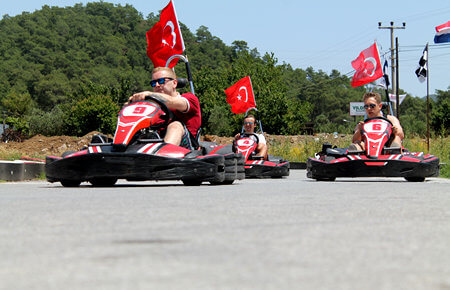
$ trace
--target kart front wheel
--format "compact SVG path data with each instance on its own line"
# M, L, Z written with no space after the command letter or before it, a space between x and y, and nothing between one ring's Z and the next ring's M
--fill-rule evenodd
M81 183L81 181L77 180L62 180L59 182L63 185L61 186L68 187L78 187Z
M410 182L423 182L425 179L425 177L405 177L406 180Z
M88 181L95 187L107 187L112 186L117 182L117 178L103 177L101 178L94 178Z

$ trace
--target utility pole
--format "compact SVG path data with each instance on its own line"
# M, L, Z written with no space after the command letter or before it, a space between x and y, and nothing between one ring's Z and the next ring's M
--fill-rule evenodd
M406 25L405 21L404 23L403 21L402 26L395 27L393 21L391 21L389 26L382 26L382 22L378 22L378 28L381 29L390 29L391 45L390 52L391 50L391 68L392 88L392 93L397 96L397 89L396 91L397 85L397 80L395 70L396 72L396 65L395 61L396 57L395 55L394 40L394 29L405 29ZM398 105L398 100L397 102L397 107ZM398 114L397 111L396 114Z

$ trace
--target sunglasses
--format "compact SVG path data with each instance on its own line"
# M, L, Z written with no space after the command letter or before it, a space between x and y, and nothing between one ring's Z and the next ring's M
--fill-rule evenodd
M155 80L150 81L150 83L151 87L155 87L157 83L161 85L165 84L165 83L167 79L170 80L174 80L173 78L167 77L162 77L164 78L160 78Z
M255 123L253 122L244 122L244 125L252 125Z
M370 104L370 105L365 104L364 107L366 109L368 109L370 107L372 109L373 109L378 105L374 104Z

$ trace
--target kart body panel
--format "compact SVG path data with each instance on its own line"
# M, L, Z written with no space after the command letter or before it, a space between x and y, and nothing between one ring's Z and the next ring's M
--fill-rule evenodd
M99 186L113 185L118 179L125 179L130 181L159 180L181 180L188 185L199 185L205 181L215 184L231 184L235 180L244 179L244 159L242 155L231 152L224 154L204 153L205 151L201 148L192 151L182 147L166 143L159 136L159 130L164 128L171 120L170 111L162 104L155 100L130 103L119 112L117 128L114 138L109 140L106 136L96 135L88 147L76 152L67 152L61 157L47 155L45 169L47 180L51 182L60 182L65 186L77 186L82 182L87 181Z

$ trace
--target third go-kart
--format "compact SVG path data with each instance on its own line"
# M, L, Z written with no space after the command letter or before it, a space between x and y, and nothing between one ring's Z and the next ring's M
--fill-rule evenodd
M307 159L307 177L321 181L332 181L339 177L403 177L409 181L424 181L426 177L439 176L439 158L435 156L421 152L409 152L405 149L400 147L388 147L387 145L392 133L392 124L387 118L381 117L377 117L364 120L361 136L365 146L365 151L349 151L348 148L332 148L332 144L324 144L321 152L317 153L315 157Z

